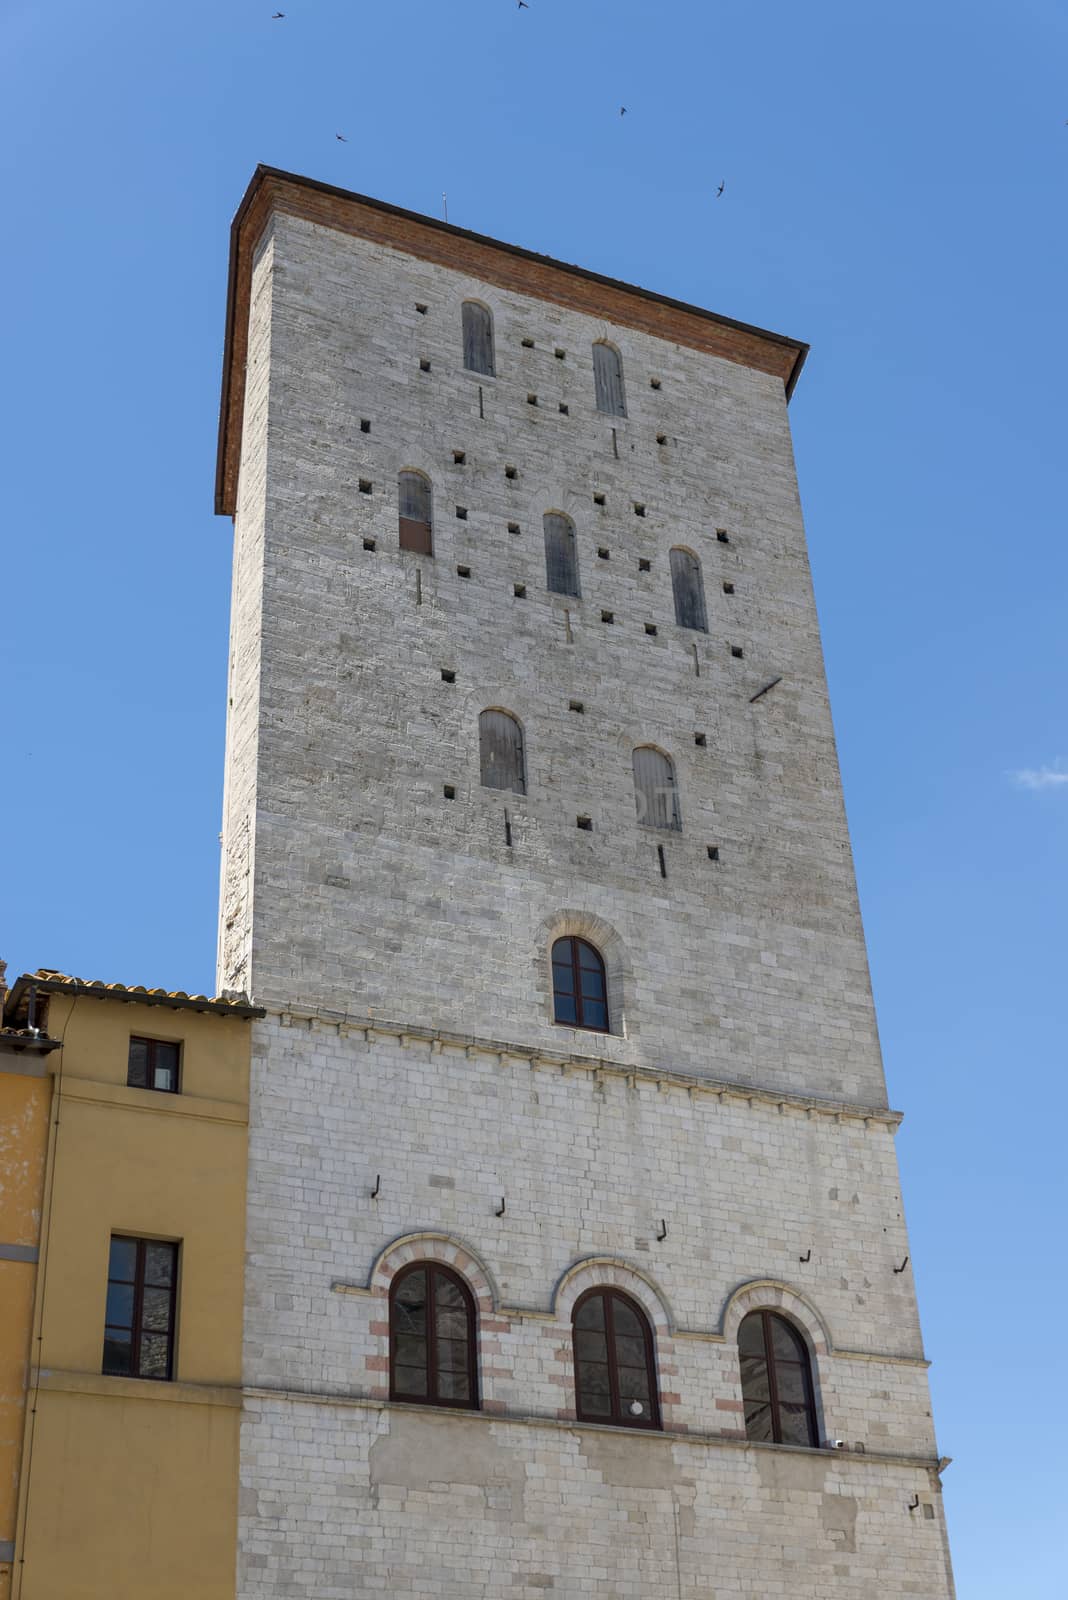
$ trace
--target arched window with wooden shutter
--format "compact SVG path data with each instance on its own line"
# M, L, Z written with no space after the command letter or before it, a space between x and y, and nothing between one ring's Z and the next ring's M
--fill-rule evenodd
M623 382L622 360L619 351L612 345L604 341L599 341L593 344L593 361L595 385L596 408L607 415L627 416Z
M495 708L482 711L479 718L480 768L482 786L526 795L526 781L523 732L518 720L508 712Z
M673 763L667 755L652 746L642 746L634 749L632 759L637 817L640 824L647 827L666 830L681 831L681 818Z
M399 545L401 549L428 555L433 555L432 532L431 481L419 471L405 470L399 474L398 483L399 505Z
M421 1261L405 1267L394 1277L390 1291L390 1398L449 1407L476 1408L478 1404L475 1305L469 1287L457 1273L436 1261Z
M673 588L676 622L681 627L707 632L707 624L703 583L700 562L692 552L682 547L675 547L670 552L670 568Z
M462 307L463 363L465 369L487 376L495 375L493 330L492 315L487 307L476 301L464 301Z
M757 1310L744 1317L739 1329L738 1343L746 1435L755 1441L815 1446L819 1441L811 1366L803 1335L785 1318L769 1310Z
M568 517L558 512L548 512L543 518L547 580L547 587L551 592L578 597L580 593L576 537L574 525Z

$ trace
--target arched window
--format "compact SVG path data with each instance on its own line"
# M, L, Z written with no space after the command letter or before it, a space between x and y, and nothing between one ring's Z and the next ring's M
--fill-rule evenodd
M650 745L635 748L632 759L637 817L640 824L652 828L681 831L681 819L673 764L668 756Z
M641 1428L658 1428L660 1424L656 1386L653 1335L648 1319L634 1300L615 1289L593 1289L578 1300L573 1317L573 1333L577 1416L581 1420Z
M463 363L465 369L481 374L493 376L495 372L492 316L488 308L475 301L464 301L462 307Z
M430 480L420 472L407 470L400 472L398 480L399 502L399 544L401 549L428 555L433 555L432 540L431 494Z
M606 977L603 960L594 946L576 936L556 939L552 948L554 1022L601 1032L609 1032Z
M812 1377L808 1351L800 1334L789 1321L774 1312L765 1310L750 1312L740 1324L738 1339L746 1433L750 1440L815 1446L818 1438Z
M561 513L549 512L543 518L547 580L547 587L551 592L578 597L580 593L575 528L570 519Z
M478 1406L476 1359L476 1326L474 1302L466 1283L453 1271L437 1262L422 1261L402 1269L392 1281L390 1293L390 1398L446 1406L473 1408Z
M593 344L593 360L595 384L596 408L607 415L626 416L621 356L616 348L607 342L600 341Z
M679 626L707 632L707 624L704 593L700 562L692 552L677 546L670 551L670 567L673 587L676 621Z
M519 722L510 713L497 709L482 711L479 718L479 733L481 784L489 788L526 794L526 784L523 735Z

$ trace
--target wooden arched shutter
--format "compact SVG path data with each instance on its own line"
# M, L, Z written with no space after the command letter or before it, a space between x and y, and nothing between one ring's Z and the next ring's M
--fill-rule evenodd
M481 783L484 787L526 794L526 782L523 734L518 720L503 710L489 709L481 713L479 719L480 767Z
M399 515L399 544L401 549L428 555L433 555L432 540L431 494L431 481L420 472L407 470L400 472L398 480Z
M593 344L593 359L596 406L599 411L609 415L626 416L621 355L615 347L603 341Z
M547 581L547 587L552 592L578 597L580 592L575 528L570 519L561 513L551 512L543 516Z
M677 546L670 551L670 566L673 589L676 620L678 626L707 632L707 625L704 592L700 562L692 552Z
M647 827L677 831L681 830L681 819L673 764L668 756L652 746L635 748L632 759L637 816L640 824Z
M475 301L465 301L462 306L463 362L465 369L484 375L493 376L495 372L492 316L488 308Z

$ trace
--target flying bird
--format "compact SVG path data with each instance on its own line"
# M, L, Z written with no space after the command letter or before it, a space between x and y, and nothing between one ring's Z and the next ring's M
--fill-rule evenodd
M718 198L722 196L725 188L725 180L720 182L720 183L716 191L716 197Z
M624 106L620 106L620 116L623 116L627 114L627 108Z
M517 0L517 5L518 9L529 9L529 5L527 4L527 0Z
M342 142L348 142L347 138L339 133L336 133L335 137L337 141Z
M278 12L273 14L271 20L281 20L285 18L285 13Z

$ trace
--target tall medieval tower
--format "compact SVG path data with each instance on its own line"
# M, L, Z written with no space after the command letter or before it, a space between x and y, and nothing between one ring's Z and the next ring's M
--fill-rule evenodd
M268 1015L254 1026L238 1594L245 1600L365 1596L852 1600L952 1594L926 1373L893 1146L898 1115L887 1107L787 421L804 345L350 193L260 168L234 223L218 497L236 529L219 966L219 990L246 990Z

